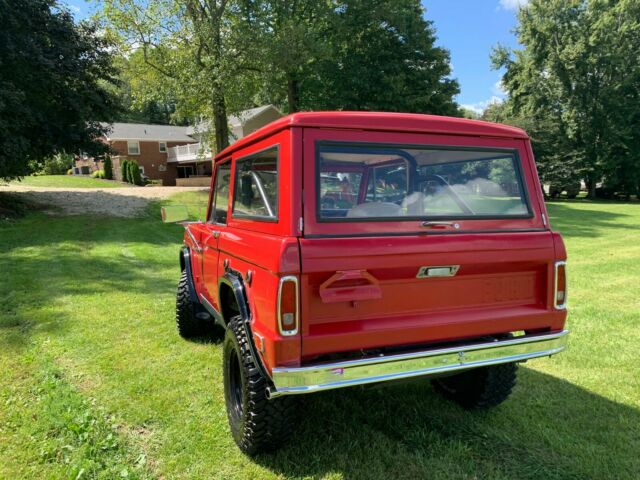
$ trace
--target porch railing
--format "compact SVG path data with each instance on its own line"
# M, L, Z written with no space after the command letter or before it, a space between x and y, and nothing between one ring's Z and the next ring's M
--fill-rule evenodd
M212 154L210 149L205 145L201 143L194 143L172 147L167 148L167 162L190 162L198 160L199 161L210 159Z

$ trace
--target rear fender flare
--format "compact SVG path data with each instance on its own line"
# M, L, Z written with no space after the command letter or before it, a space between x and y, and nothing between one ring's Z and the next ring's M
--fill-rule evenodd
M219 296L222 289L223 285L230 287L235 299L249 345L251 353L263 375L270 381L270 377L261 357L258 353L254 343L251 325L251 314L241 273L233 270L229 270L218 280L218 288ZM227 325L230 317L225 309L222 296L220 296L219 301L222 315Z

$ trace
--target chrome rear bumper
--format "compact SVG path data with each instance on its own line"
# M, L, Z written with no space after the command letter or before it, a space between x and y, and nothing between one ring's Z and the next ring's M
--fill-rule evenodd
M534 358L548 356L561 352L566 348L568 330L556 333L548 334L527 335L505 340L498 340L486 343L463 344L459 346L331 363L292 368L273 368L272 379L275 387L268 391L270 398L286 395L311 393L326 390L420 376L427 376L504 363L519 362Z

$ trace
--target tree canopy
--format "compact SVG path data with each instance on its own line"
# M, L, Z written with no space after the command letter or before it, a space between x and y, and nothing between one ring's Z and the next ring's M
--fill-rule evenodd
M169 0L145 3L134 0L104 0L101 15L106 29L118 39L131 68L135 69L134 97L146 100L174 99L178 116L213 119L217 150L227 145L226 115L263 103L272 103L286 111L334 109L401 111L441 114L459 114L453 98L459 91L458 83L451 78L448 51L435 46L435 32L432 24L423 18L424 11L418 0Z
M552 180L558 176L586 179L591 197L595 194L596 184L602 180L625 194L637 193L640 188L640 57L640 3L634 0L532 0L519 14L518 38L524 48L513 52L499 46L493 53L494 66L507 68L502 81L510 96L504 111L516 123L526 122L532 135L542 173Z
M70 13L59 5L56 0L0 0L0 115L0 177L6 180L29 174L29 162L38 162L56 153L85 151L92 154L104 150L104 145L95 139L105 131L100 121L112 121L119 110L118 105L108 86L117 83L116 72L113 67L108 42L98 34L97 26L87 23L75 24Z

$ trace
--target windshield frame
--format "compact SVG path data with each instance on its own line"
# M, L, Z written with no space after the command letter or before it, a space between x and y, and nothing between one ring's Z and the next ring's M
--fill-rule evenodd
M315 219L317 223L359 223L423 221L454 220L497 220L530 219L534 217L530 196L524 176L524 171L518 148L444 145L430 144L361 142L326 140L316 140L314 145L315 157ZM405 150L431 150L454 151L491 152L509 155L513 160L514 170L526 212L517 214L490 214L422 215L383 217L330 217L322 216L321 181L322 166L321 151L323 147L338 149L358 149L367 148L378 151L389 150L383 153L393 153L405 160L414 171L417 167L417 160ZM408 183L417 180L408 178ZM461 163L465 161L445 163ZM365 176L363 172L363 183Z

